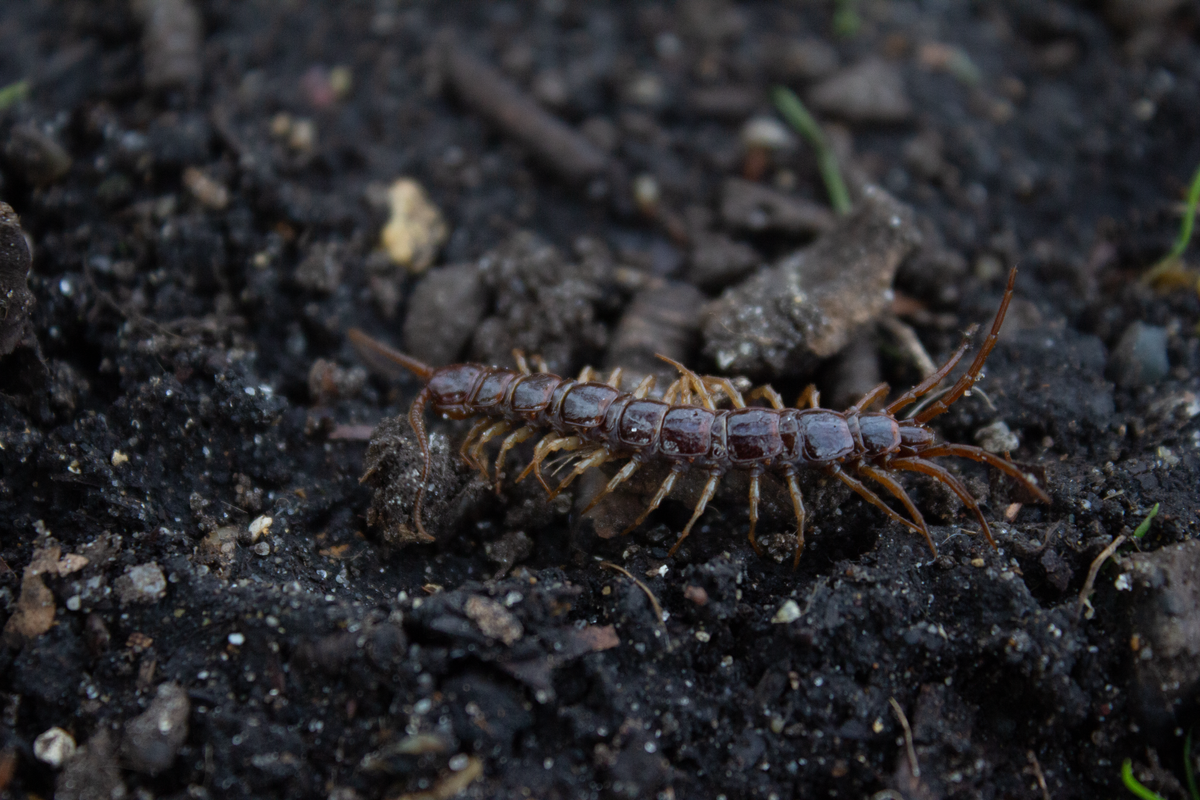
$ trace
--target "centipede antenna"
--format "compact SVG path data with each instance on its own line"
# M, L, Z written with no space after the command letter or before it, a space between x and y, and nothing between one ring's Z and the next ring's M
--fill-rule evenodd
M347 331L347 336L359 357L370 367L388 377L395 377L399 374L394 366L401 367L427 382L435 372L434 368L371 337L358 328L352 328Z

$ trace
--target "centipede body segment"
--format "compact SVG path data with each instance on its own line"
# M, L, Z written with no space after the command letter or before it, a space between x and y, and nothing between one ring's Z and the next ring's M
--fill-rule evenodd
M733 469L749 473L749 539L754 549L761 477L769 472L781 476L788 488L797 521L796 564L804 546L806 512L797 477L800 470L821 470L840 481L885 514L923 536L936 556L936 550L923 517L895 475L900 472L920 472L947 486L976 517L989 543L996 545L978 503L958 478L931 459L948 455L983 462L1022 483L1043 502L1051 501L1034 480L1010 461L974 446L942 442L926 423L946 411L978 381L985 362L996 343L1013 291L1016 273L1013 268L992 327L967 371L934 401L907 420L895 414L940 386L967 352L970 335L942 367L879 411L866 410L889 393L887 384L877 386L844 412L819 407L819 393L809 386L795 408L787 408L771 386L758 387L744 397L728 378L699 375L667 358L680 374L658 400L648 396L654 381L649 377L632 391L622 391L619 368L601 382L589 367L575 380L531 369L520 355L517 370L470 363L435 368L392 349L354 328L347 335L367 360L396 363L426 382L410 408L409 417L425 463L413 511L416 528L425 534L421 514L431 460L425 414L428 409L453 419L480 418L461 445L462 458L491 481L483 448L503 436L493 470L498 490L507 453L518 444L542 433L532 459L517 480L533 475L553 498L587 470L618 459L626 462L589 504L588 511L650 461L666 462L671 468L654 497L625 533L639 526L670 493L681 473L697 469L708 477L691 518L671 550L672 555L698 522L724 475ZM575 455L575 466L552 488L541 470L547 458L563 450ZM884 501L875 487L881 487L904 507L906 518ZM766 406L747 404L762 399Z

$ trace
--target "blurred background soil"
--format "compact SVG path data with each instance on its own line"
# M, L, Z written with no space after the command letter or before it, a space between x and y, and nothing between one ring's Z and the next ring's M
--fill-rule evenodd
M1121 763L1165 797L1184 797L1185 737L1200 718L1200 307L1194 246L1154 287L1139 278L1172 247L1200 149L1200 12L1195 2L818 0L770 3L430 2L419 0L13 0L0 7L0 201L0 398L0 789L6 797L236 798L669 797L1080 798L1122 795ZM670 378L659 352L701 371L772 383L789 401L815 380L828 407L843 408L881 379L902 391L951 354L969 324L990 325L1012 264L1017 291L982 384L934 425L946 439L1005 452L1043 477L1054 504L1038 505L975 463L947 464L983 503L1000 547L991 550L956 497L931 481L905 478L940 550L934 559L921 539L820 476L804 475L809 544L793 572L791 507L775 481L765 485L760 557L747 544L746 480L731 476L683 548L667 556L699 492L688 483L633 535L615 536L648 501L656 476L632 484L591 517L578 513L608 477L595 470L551 503L533 481L511 484L530 448L513 453L499 494L456 459L466 424L432 421L434 466L425 521L436 542L417 543L410 512L421 465L403 415L420 384L370 373L344 339L351 326L437 365L473 359L507 366L516 347L570 376L586 365ZM846 181L851 214L831 208L818 152L775 109L777 86L794 90L817 119Z

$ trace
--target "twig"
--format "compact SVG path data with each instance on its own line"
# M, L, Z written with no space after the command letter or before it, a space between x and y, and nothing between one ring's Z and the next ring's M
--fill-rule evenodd
M777 86L772 89L773 100L777 108L791 126L797 130L812 146L816 155L818 168L826 187L832 206L837 214L846 215L851 211L852 205L848 192L841 176L836 154L819 125L808 111L795 93L785 87Z
M1121 534L1116 537L1093 561L1090 567L1088 575L1079 597L1077 615L1084 612L1085 606L1090 612L1084 616L1089 620L1094 613L1090 603L1089 597L1093 590L1096 577L1104 562L1115 553L1118 548L1127 540L1128 536Z
M882 325L892 336L902 351L917 367L923 378L933 374L937 368L912 327L895 316L890 314L885 314L880 320Z
M656 614L656 618L660 624L663 622L663 610L659 602L651 590L641 581L626 569L616 564L606 561L600 562L600 567L620 573L627 577L637 585L647 596Z
M894 697L889 697L889 703L899 722L903 730L907 753L911 772L914 778L920 778L920 770L913 741L912 731L906 716L899 704Z
M1036 755L1033 750L1027 750L1027 757L1030 762L1037 783L1042 793L1043 800L1051 800L1051 798L1045 778Z

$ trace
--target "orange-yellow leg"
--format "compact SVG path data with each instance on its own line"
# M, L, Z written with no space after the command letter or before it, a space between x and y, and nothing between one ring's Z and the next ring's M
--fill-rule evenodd
M749 519L750 523L748 537L749 542L757 554L761 555L761 549L756 541L755 535L755 531L758 518L758 507L760 496L760 472L752 472L749 478L750 482L749 491Z
M485 417L484 419L476 421L466 436L460 448L460 455L467 465L473 469L479 469L479 464L472 458L471 451L475 438L479 435L486 429L493 425L494 421Z
M806 513L802 496L795 473L794 468L789 466L785 471L785 475L797 520L797 544L794 556L793 569L797 568L801 553L805 545L804 529L806 520Z
M521 482L532 472L548 494L553 491L545 480L541 471L541 464L550 454L559 450L575 450L583 444L579 437L564 437L553 434L545 436L537 445L532 460L517 478L516 482Z
M599 447L595 452L582 458L574 467L571 473L566 476L550 494L548 499L553 499L571 483L588 469L594 467L598 467L610 459L611 453L607 447Z
M696 505L692 516L679 537L667 554L673 556L683 542L689 535L694 525L702 515L708 503L714 495L721 478L721 473L711 473L700 498Z
M623 531L621 535L626 535L641 525L645 520L661 503L669 493L678 477L687 468L681 463L676 463L661 485L651 502L643 511L635 521Z
M511 431L512 425L507 421L499 421L490 426L481 433L470 453L472 460L477 464L483 475L485 481L490 480L487 467L487 462L483 455L483 450L487 443L496 436Z
M495 487L498 495L501 490L502 471L507 452L518 444L527 440L537 433L535 429L528 427L523 427L512 433L503 441L495 463Z
M635 457L628 462L589 503L582 513L586 515L594 507L606 496L616 489L619 485L625 481L634 474L641 465L641 461Z

